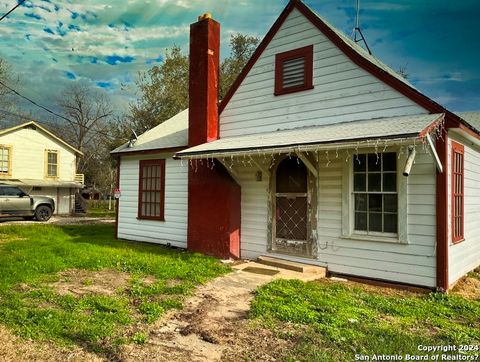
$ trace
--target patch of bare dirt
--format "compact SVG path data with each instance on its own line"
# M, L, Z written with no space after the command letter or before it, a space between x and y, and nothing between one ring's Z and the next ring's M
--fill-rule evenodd
M336 284L341 283L348 287L357 288L367 292L379 295L391 297L408 297L418 295L422 295L426 294L431 291L428 289L417 288L407 289L400 285L396 287L392 284L392 286L384 286L353 281L340 278L323 278L315 281L315 283L326 284Z
M128 285L130 278L130 274L111 269L106 269L98 271L92 271L76 269L71 269L58 274L60 279L57 281L50 284L56 292L61 295L68 295L81 296L89 294L112 295L116 294L120 290L125 289Z
M452 291L453 294L456 294L468 299L475 300L480 300L480 280L474 277L468 275L460 280L455 286Z
M140 280L143 285L148 286L155 284L155 282L158 280L153 276L149 276L151 275L141 278Z
M70 349L62 348L46 343L35 342L16 337L4 327L0 326L0 361L23 362L47 362L60 361L83 362L99 362L103 360L94 354L85 351L78 347Z

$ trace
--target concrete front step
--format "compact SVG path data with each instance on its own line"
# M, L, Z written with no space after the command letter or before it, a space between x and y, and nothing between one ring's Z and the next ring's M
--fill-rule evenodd
M318 275L318 277L325 277L327 272L327 268L323 267L295 262L290 261L278 258L267 256L260 256L256 259L258 263L275 267L294 271L304 273L314 273Z

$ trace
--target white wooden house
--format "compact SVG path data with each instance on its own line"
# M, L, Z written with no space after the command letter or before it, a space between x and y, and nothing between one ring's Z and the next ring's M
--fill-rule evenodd
M52 197L55 202L55 214L68 214L73 211L76 191L83 187L83 174L76 174L76 160L82 153L35 122L31 121L11 128L0 130L0 183L18 186L30 195L39 195Z
M323 266L334 273L448 290L460 277L480 264L480 126L451 112L427 97L387 66L361 48L298 0L291 0L267 34L240 75L218 107L219 24L207 15L191 26L190 53L190 109L112 152L119 158L119 187L121 191L117 230L119 238L176 245L222 257L256 258L263 255Z

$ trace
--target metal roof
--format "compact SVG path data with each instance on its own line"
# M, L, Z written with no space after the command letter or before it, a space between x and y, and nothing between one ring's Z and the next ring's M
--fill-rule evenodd
M110 152L113 154L127 154L131 152L157 150L180 147L186 147L188 144L188 109L181 112L157 126L140 135L134 144L130 147L128 147L128 142Z
M457 112L458 117L459 116L472 126L478 131L480 131L480 111L472 111L468 112Z
M312 127L304 127L295 129L225 138L196 146L176 153L177 158L199 155L232 154L248 151L267 150L300 146L355 142L369 140L393 139L419 137L421 133L436 123L443 120L445 114L423 114L419 115L383 118L338 123Z

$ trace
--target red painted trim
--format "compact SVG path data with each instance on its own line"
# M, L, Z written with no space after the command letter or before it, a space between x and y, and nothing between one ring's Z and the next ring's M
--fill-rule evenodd
M456 142L452 141L451 144L451 174L452 172L451 181L451 221L452 239L452 243L455 244L459 243L464 240L464 146ZM455 197L459 197L461 201L460 212L459 219L460 217L460 233L457 235L455 235L456 228L455 227L455 219L457 216L455 213ZM456 187L455 176L459 176L460 180L460 192L455 192ZM459 155L460 169L457 173L455 169L456 163L456 156Z
M164 221L164 215L165 193L165 159L156 159L152 160L139 160L139 176L138 199L138 213L137 219ZM160 216L154 216L142 215L142 193L145 191L161 191L160 202ZM142 181L144 177L143 175L144 167L148 166L159 166L161 171L160 181L160 190L155 188L147 190L143 190L143 183Z
M118 239L119 218L119 205L120 199L116 199L115 202L115 238ZM118 157L116 160L117 165L116 166L117 170L116 181L116 188L120 190L120 173L121 157Z
M277 54L275 57L275 88L274 95L278 96L279 95L313 89L313 45L300 48ZM304 72L303 76L305 84L298 86L283 88L283 62L290 60L298 58L304 58Z
M442 132L442 137L437 139L436 144L436 151L443 166L443 174L437 171L436 176L436 238L437 243L436 250L437 254L436 263L436 287L438 291L446 292L449 288L448 273L448 204L447 200L448 196L448 134L444 129Z
M425 128L419 133L419 137L423 138L424 137L430 132L438 126L445 118L445 114L442 114L440 117L435 120L429 125Z

